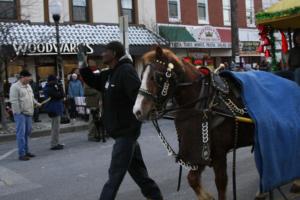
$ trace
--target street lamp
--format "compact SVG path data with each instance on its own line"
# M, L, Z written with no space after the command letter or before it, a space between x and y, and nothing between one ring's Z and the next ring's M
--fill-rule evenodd
M58 0L52 0L52 4L50 5L51 11L52 16L55 23L56 33L57 54L56 61L57 73L59 78L62 82L64 91L65 91L64 76L62 64L62 61L60 47L61 46L60 43L59 26L59 22L61 17L62 5L60 1Z

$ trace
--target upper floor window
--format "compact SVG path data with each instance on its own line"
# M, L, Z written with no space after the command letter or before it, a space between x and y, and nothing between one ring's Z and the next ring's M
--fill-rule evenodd
M77 22L88 22L89 20L89 10L88 1L86 0L72 0L72 21Z
M253 0L246 0L246 14L247 22L247 26L251 27L255 27L255 17L254 2Z
M203 24L207 24L209 23L208 16L208 0L198 0L197 3L198 19L198 23Z
M228 26L231 25L231 9L230 0L223 0L223 13L224 25Z
M135 23L135 14L133 0L121 0L122 11L122 15L125 16L127 15L128 17L128 22L131 23Z
M17 11L16 0L0 0L0 19L8 19L12 20L13 19L17 19Z
M180 0L168 0L168 5L169 21L172 22L179 22L180 20Z

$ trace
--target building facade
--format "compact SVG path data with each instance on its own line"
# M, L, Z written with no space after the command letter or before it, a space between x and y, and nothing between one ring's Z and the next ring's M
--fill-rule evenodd
M104 0L58 0L61 6L59 26L60 49L62 60L63 71L65 80L69 76L67 75L77 70L77 46L84 43L87 47L89 56L89 62L93 65L101 65L100 55L104 45L113 40L120 40L119 17L127 14L129 23L128 32L129 44L129 51L133 58L139 72L141 69L141 57L143 53L147 51L156 43L166 44L165 40L152 32L156 24L156 12L155 5L152 0L114 0L110 1ZM0 43L6 47L8 53L5 70L5 79L7 83L11 83L16 80L16 76L23 68L27 68L33 75L34 80L41 82L46 80L48 74L57 74L57 54L56 33L52 13L54 0L0 0Z
M175 51L179 57L186 57L190 60L207 65L211 65L218 66L220 62L228 62L231 55L231 33L230 0L156 0L156 16L160 35L170 41L170 45ZM262 0L238 0L238 8L237 6L240 46L240 54L244 63L248 63L259 62L260 56L255 50L259 44L259 37L257 29L255 27L255 13L262 9Z

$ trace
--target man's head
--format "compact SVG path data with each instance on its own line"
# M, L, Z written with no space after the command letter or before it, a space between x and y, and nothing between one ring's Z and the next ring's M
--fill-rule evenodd
M32 79L32 76L30 72L26 70L22 70L19 75L20 81L21 83L25 85L29 84Z
M294 40L294 45L296 46L300 46L300 29L296 29L294 32L293 38Z
M57 77L54 75L49 75L47 79L48 84L49 83L53 83L57 82Z
M103 62L103 63L112 67L121 57L125 55L125 49L123 45L123 44L118 41L113 41L109 43L105 46L105 49L102 54Z

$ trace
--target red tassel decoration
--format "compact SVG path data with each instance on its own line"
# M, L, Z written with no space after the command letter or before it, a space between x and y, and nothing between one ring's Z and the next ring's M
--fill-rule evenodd
M260 45L257 50L259 53L264 53L264 46L262 45Z
M284 33L282 32L284 31L280 31L281 35L282 45L282 51L285 55L288 51L288 45L286 37Z
M271 54L269 50L267 49L265 52L265 57L267 58L271 57Z
M265 37L263 41L263 45L265 46L269 46L270 44L270 39L267 37Z

